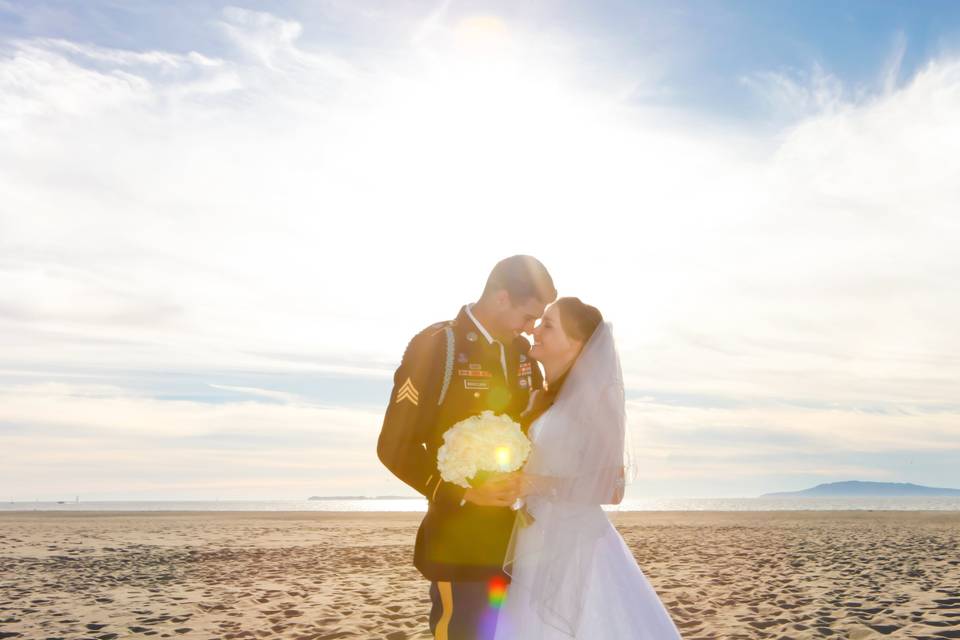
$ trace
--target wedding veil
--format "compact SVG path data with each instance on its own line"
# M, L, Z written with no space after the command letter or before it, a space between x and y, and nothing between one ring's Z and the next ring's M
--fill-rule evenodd
M595 330L572 367L552 407L540 417L537 437L523 473L534 478L534 495L527 496L527 507L535 521L526 528L518 517L504 563L504 570L515 578L507 598L523 598L528 605L521 608L526 611L535 611L544 624L574 636L579 625L581 609L589 583L595 544L611 526L600 505L620 502L631 465L625 439L627 434L622 373L610 323L604 322ZM522 566L522 575L515 575Z

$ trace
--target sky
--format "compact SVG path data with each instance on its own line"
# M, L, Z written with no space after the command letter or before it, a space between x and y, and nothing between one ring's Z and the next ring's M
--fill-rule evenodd
M637 477L627 498L753 496L846 479L960 487L960 251L960 5L954 2L435 2L285 1L262 3L0 0L0 452L0 500L301 499L311 495L413 495L376 460L375 445L394 370L410 337L476 299L494 262L515 252L535 255L548 266L561 293L593 303L614 325L623 364Z

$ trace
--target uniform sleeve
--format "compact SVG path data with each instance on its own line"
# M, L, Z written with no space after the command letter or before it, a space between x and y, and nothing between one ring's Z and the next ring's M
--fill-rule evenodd
M526 407L520 416L520 421L524 429L525 434L531 424L543 411L545 402L543 396L545 393L543 376L540 363L531 358L531 370L529 390L529 399Z
M465 489L441 479L435 458L426 451L426 443L438 413L438 403L443 376L443 366L446 355L445 334L440 330L432 335L419 335L411 341L394 376L394 382L379 438L377 451L379 459L392 473L432 502L459 505Z
M544 381L539 362L535 360L532 360L531 374L531 382L530 389L531 393L538 390L543 391Z

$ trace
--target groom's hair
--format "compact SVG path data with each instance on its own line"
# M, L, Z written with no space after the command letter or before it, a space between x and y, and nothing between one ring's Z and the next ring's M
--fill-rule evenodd
M527 255L514 255L500 261L495 265L490 274L483 292L484 297L491 295L500 289L508 291L511 302L515 305L521 304L534 297L544 304L548 304L554 301L558 295L552 279L544 265L537 259Z

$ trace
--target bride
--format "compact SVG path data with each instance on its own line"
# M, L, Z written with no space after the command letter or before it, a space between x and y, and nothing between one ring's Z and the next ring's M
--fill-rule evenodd
M600 506L622 501L625 476L625 411L622 375L610 324L603 321L599 311L575 298L561 298L548 308L534 333L535 343L529 354L544 365L549 389L534 400L531 410L536 417L528 431L534 446L522 474L526 506L517 519L503 568L513 578L498 617L495 640L613 639L672 640L681 638L676 626L620 536Z

